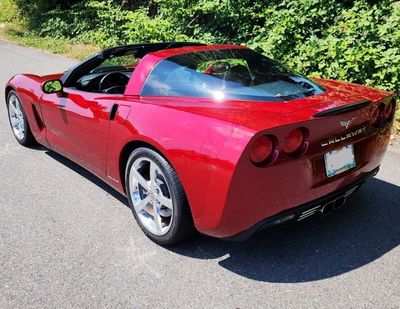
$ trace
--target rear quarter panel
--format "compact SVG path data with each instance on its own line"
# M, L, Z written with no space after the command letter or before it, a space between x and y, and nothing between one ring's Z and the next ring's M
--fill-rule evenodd
M181 180L189 201L196 226L199 230L203 230L204 221L213 216L213 211L219 212L229 188L229 183L237 161L248 141L247 135L241 134L236 145L227 152L221 150L226 148L225 144L229 137L235 133L235 127L232 123L174 107L173 105L163 105L160 100L154 101L150 99L130 98L119 103L120 106L124 106L114 122L110 122L108 155L107 162L107 175L109 179L113 179L114 185L123 192L124 172L121 162L121 154L126 145L135 141L141 141L151 145L162 153L172 165ZM209 190L209 185L218 181L218 190Z

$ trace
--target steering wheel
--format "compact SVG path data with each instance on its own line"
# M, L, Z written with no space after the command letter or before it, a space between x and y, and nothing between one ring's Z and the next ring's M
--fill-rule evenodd
M119 87L125 87L129 81L129 77L128 77L124 74L120 72L111 72L103 76L99 83L99 92L102 93L107 93L108 90L112 88Z

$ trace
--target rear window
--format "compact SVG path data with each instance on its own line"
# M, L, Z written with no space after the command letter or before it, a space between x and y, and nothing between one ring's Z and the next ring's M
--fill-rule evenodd
M142 88L141 95L146 96L183 96L205 98L262 101L283 101L310 96L323 93L324 89L316 83L291 71L284 66L260 54L249 49L219 49L221 50L204 51L173 56L163 60L156 65L149 75Z

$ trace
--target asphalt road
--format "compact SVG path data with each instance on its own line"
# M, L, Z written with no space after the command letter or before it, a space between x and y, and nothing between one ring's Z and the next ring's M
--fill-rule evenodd
M135 223L125 199L96 178L70 161L46 149L29 149L21 147L14 139L8 124L5 104L0 104L0 308L51 307L116 307L145 308L149 307L172 308L257 308L277 307L316 308L400 308L400 146L391 147L385 158L380 173L353 196L346 206L331 216L311 219L306 222L278 227L265 231L246 242L232 243L198 236L178 246L168 249L157 246L146 238ZM73 64L71 60L0 41L0 88L13 74L25 72L41 74L64 70Z

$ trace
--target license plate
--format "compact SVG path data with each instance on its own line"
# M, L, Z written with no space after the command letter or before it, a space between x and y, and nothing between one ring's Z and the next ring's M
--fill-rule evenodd
M349 145L342 148L334 150L325 154L324 156L325 162L326 173L327 177L332 177L355 167L357 162L355 162L353 145Z

